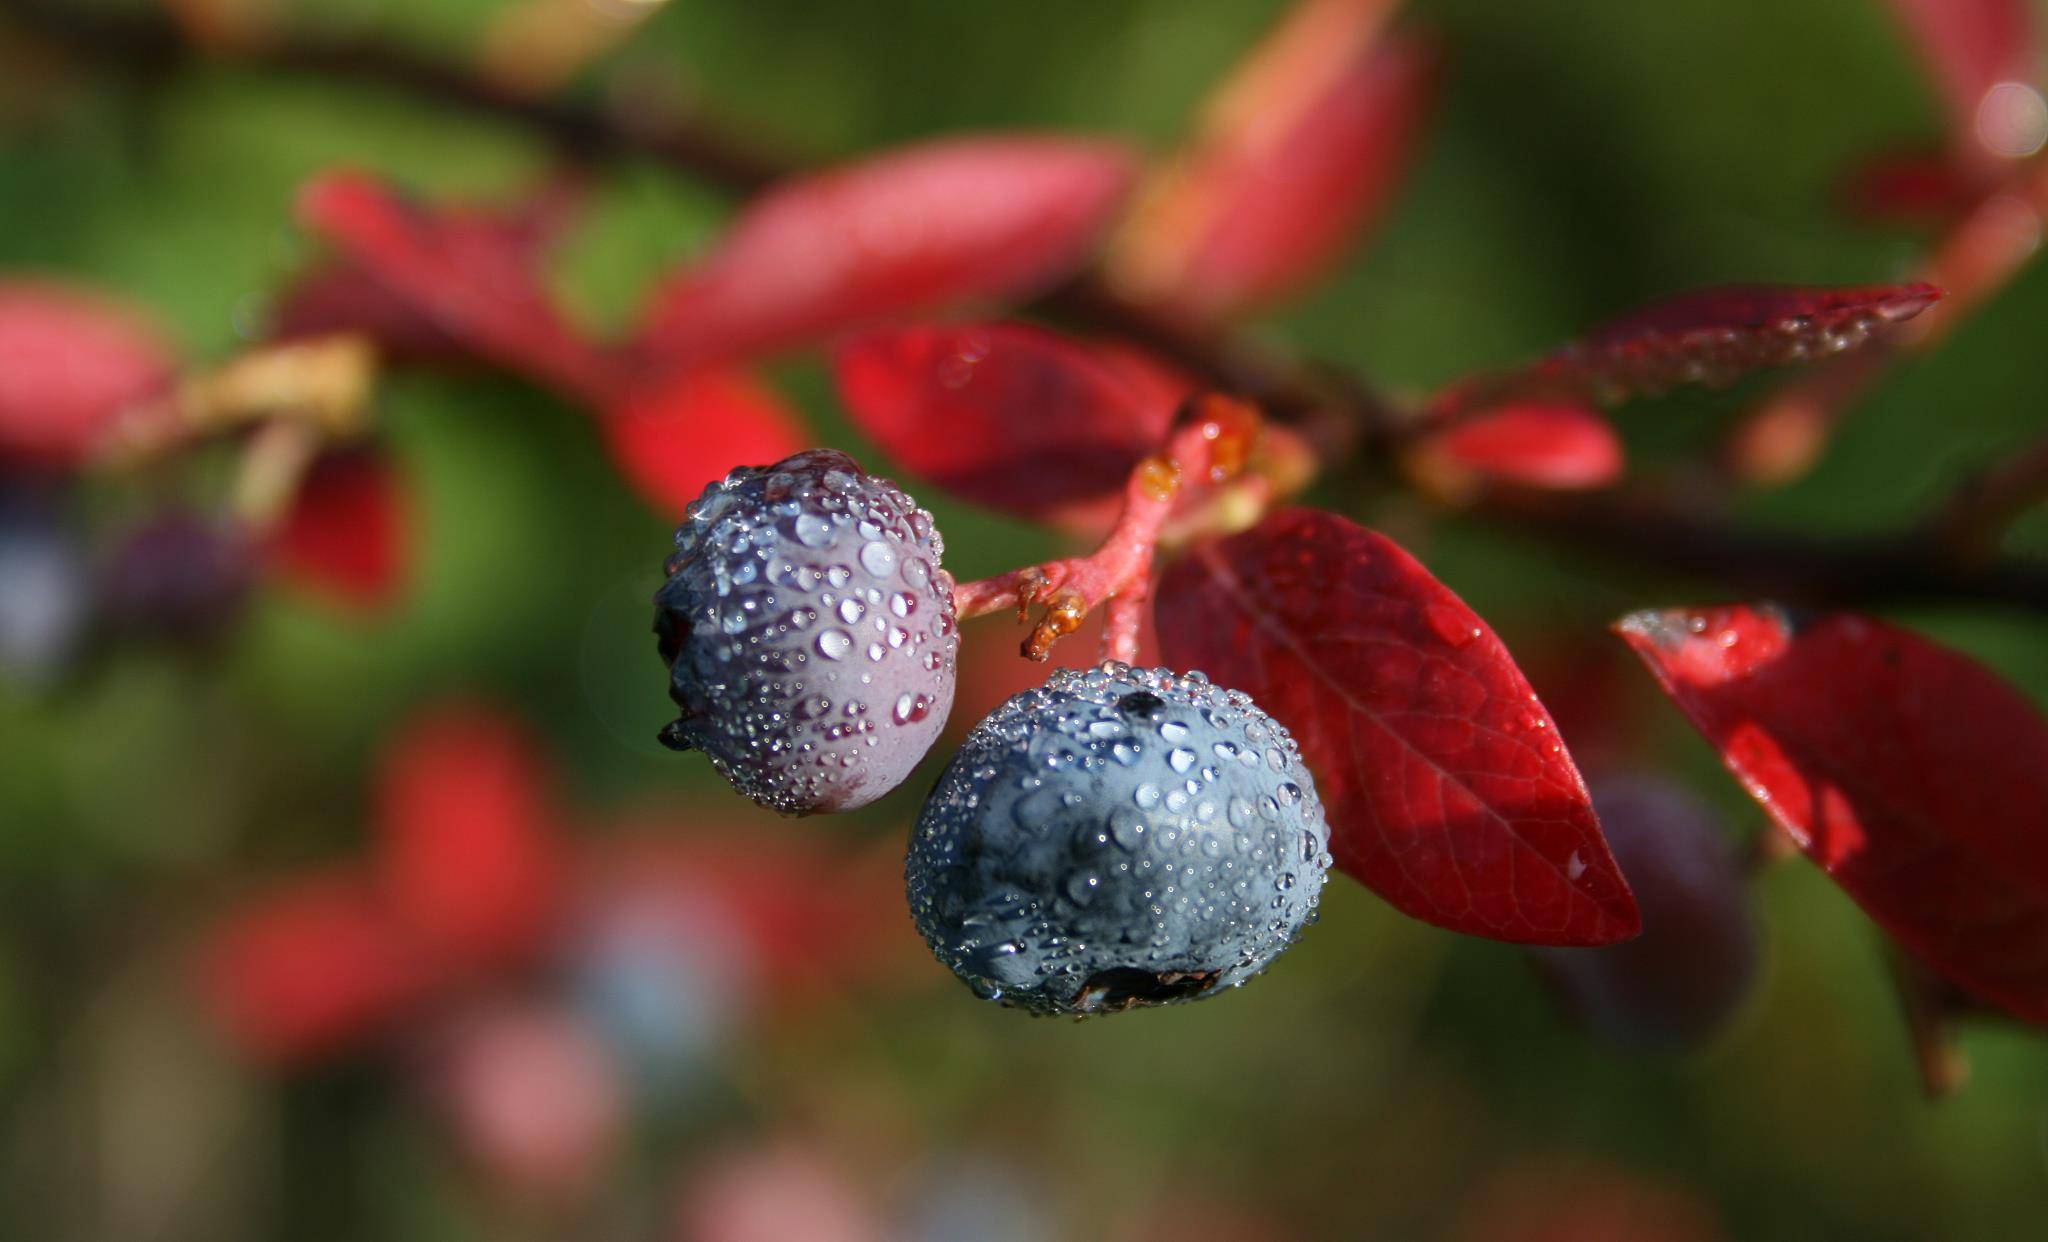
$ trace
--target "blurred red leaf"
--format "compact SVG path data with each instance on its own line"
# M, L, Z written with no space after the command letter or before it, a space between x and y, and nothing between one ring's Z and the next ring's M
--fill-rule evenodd
M2048 1022L2048 725L2036 708L1982 665L1900 629L1855 614L1828 614L1799 624L1771 605L1642 611L1620 620L1616 628L1773 819L1890 934L1950 980L2030 1021Z
M579 334L560 313L539 274L531 226L514 225L481 209L429 206L411 200L367 174L336 171L314 179L300 192L299 215L303 225L336 245L348 261L360 267L438 329L480 355L585 402L598 403L611 392L617 375L613 363Z
M168 391L178 366L170 343L146 317L130 306L84 288L38 279L0 278L0 460L67 469L81 464L99 444L118 415L130 407Z
M646 357L664 366L691 366L816 343L837 332L914 312L1019 295L1070 274L1087 257L1130 185L1133 158L1118 144L1056 136L973 136L929 143L781 184L751 202L712 253L671 277L655 294L639 344Z
M1159 446L1185 391L1161 367L1131 350L1108 353L1023 323L992 323L874 331L846 341L833 356L840 397L857 426L907 470L969 500L1028 518L1050 518L1119 495L1132 466Z
M1892 6L1906 30L1911 46L1919 53L1949 112L1957 148L1975 151L1980 138L1980 109L1992 88L2003 82L2029 84L2036 80L2040 53L2029 0L1892 0Z
M1166 572L1155 604L1162 652L1173 668L1204 670L1220 684L1246 691L1293 732L1313 772L1332 823L1332 851L1339 866L1406 913L1453 930L1509 941L1588 945L1626 939L1640 927L1635 904L1601 834L1584 785L1548 716L1499 640L1468 607L1391 540L1335 515L1299 508L1274 515L1252 531L1200 546Z
M1469 475L1522 486L1563 490L1597 488L1617 481L1624 469L1623 447L1612 427L1599 412L1577 401L1553 398L1511 400L1482 413L1461 416L1453 426L1425 441L1417 450L1433 471L1454 475Z
M554 924L565 864L553 840L545 760L536 741L518 723L492 709L472 704L446 704L428 710L407 723L388 743L376 787L380 874L395 913L437 961L460 971L482 972L516 963L532 952Z
M1535 369L1538 377L1583 382L1610 402L1636 394L1654 393L1682 383L1727 384L1753 370L1813 361L1862 346L1877 330L1909 320L1943 296L1933 284L1916 283L1847 287L1776 285L1735 285L1706 288L1675 295L1619 318L1556 353Z
M1396 191L1435 95L1441 58L1437 43L1408 31L1383 36L1388 0L1312 0L1298 5L1210 100L1200 132L1185 155L1154 180L1109 257L1112 279L1133 296L1203 318L1218 318L1283 297L1327 270L1375 223Z
M631 393L604 414L601 424L607 448L622 475L656 510L676 518L703 490L737 466L770 464L793 454L810 442L802 419L775 390L742 370L714 368L664 376Z
M390 606L403 588L410 560L409 495L386 455L371 451L344 451L322 456L306 475L285 518L272 535L268 550L273 568L285 578L345 607L376 612Z
M291 882L232 914L213 932L204 954L200 983L227 1033L251 1056L280 1065L301 1065L347 1050L392 1020L426 989L427 978L409 943L402 938L364 877L353 871L334 871Z
M1892 152L1875 156L1851 167L1837 190L1844 213L1865 224L1929 228L1958 219L1982 199L1989 188L1985 177L1961 167L1944 153Z
M441 365L473 360L475 356L468 343L451 334L419 304L352 261L330 258L307 269L281 293L272 314L271 336L283 340L347 332L368 336L386 359L399 363ZM443 208L442 226L469 236L478 249L501 252L537 271L553 241L573 223L582 206L582 186L570 179L549 180L521 200L507 207Z

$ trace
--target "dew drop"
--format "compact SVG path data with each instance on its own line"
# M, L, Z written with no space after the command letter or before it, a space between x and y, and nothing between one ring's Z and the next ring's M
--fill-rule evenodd
M852 648L852 637L844 631L836 628L827 630L819 636L816 644L818 652L827 659L836 660L842 659Z

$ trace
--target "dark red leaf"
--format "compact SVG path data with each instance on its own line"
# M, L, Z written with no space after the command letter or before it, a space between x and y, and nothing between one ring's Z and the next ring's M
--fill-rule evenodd
M613 390L616 366L576 331L559 311L536 269L535 249L529 234L475 209L433 207L411 201L369 175L339 171L315 179L300 193L299 212L302 223L337 246L347 260L371 275L428 322L479 355L585 402L597 403Z
M251 1056L273 1063L298 1065L346 1051L398 1017L425 989L429 977L362 875L352 871L325 873L286 885L227 918L214 932L204 954L200 983L229 1036Z
M2029 0L1892 0L1892 5L1944 100L1958 149L1977 152L1999 119L1985 115L1986 96L2001 83L2032 84L2038 76L2040 51Z
M1434 472L1469 475L1522 486L1564 490L1603 487L1620 478L1625 464L1620 439L1600 412L1573 400L1533 398L1508 402L1486 412L1462 416L1452 427L1419 445L1419 451Z
M1434 97L1441 57L1435 42L1408 31L1383 36L1384 0L1312 0L1297 6L1213 97L1191 150L1157 178L1111 252L1111 278L1133 296L1202 318L1219 318L1284 297L1328 270L1376 222L1398 187Z
M1205 671L1220 684L1246 691L1290 729L1302 747L1330 815L1337 866L1412 916L1463 932L1511 941L1581 945L1610 943L1638 932L1637 906L1601 835L1583 783L1548 716L1497 637L1462 601L1391 540L1337 516L1308 509L1277 513L1250 532L1200 546L1166 572L1155 605L1162 650L1171 667Z
M1124 348L1111 354L1023 323L993 323L875 331L845 342L833 356L839 393L855 424L910 473L980 504L1029 518L1063 517L1118 495L1133 465L1160 445L1186 387L1143 355Z
M1573 380L1587 385L1607 401L1660 391L1681 383L1726 384L1753 370L1818 360L1862 346L1877 331L1912 318L1943 296L1935 286L1919 283L1850 287L1736 285L1706 288L1676 295L1620 318L1558 352L1535 369L1540 378Z
M286 579L346 607L371 613L389 607L404 587L411 557L410 500L403 482L384 453L346 450L321 457L304 478L288 513L271 538L268 551L273 569Z
M1618 622L1618 631L1776 822L1888 932L1950 980L2030 1021L2048 1021L2048 725L2035 707L1981 665L1908 632L1859 615L1833 614L1798 623L1774 606L1737 606L1640 612Z
M802 420L774 389L741 370L722 367L662 376L630 394L604 415L601 425L608 450L623 477L658 511L675 518L711 484L737 466L770 464L795 453L811 441Z
M135 309L91 291L50 281L0 278L0 461L59 468L76 467L94 452L120 413L167 391L177 370L173 349L157 328Z
M1070 274L1087 257L1130 185L1133 158L1117 143L1042 136L979 136L928 143L780 185L751 203L711 254L671 278L656 294L640 341L644 354L665 366L690 366L817 343L840 331L915 312L1020 295Z
M376 790L381 875L394 911L439 962L460 970L485 971L519 961L537 947L556 914L563 862L554 843L544 761L536 741L514 720L477 704L438 706L413 720L389 742Z

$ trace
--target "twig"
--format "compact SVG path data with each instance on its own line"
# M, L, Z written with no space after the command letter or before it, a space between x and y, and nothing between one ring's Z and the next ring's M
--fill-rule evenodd
M1964 480L1928 522L1929 533L1964 561L1980 560L1995 553L1998 544L2012 523L2031 509L2048 501L2048 436L2010 456L1991 465Z
M1251 459L1260 430L1258 414L1252 407L1226 397L1211 395L1193 400L1162 451L1138 463L1126 484L1123 508L1113 529L1094 553L1031 566L955 587L956 613L965 619L1014 608L1023 620L1035 604L1046 609L1021 646L1023 656L1043 662L1058 639L1076 630L1092 608L1106 605L1105 658L1134 662L1154 555L1167 520L1189 486L1212 487L1234 480Z
M2048 613L2048 564L2008 558L1977 564L1958 563L1940 542L1919 534L1815 537L1791 532L1735 528L1648 497L1518 495L1488 499L1476 509L1508 530L1532 533L1606 559L1712 581L1724 592L1830 606L1939 602L1993 604Z

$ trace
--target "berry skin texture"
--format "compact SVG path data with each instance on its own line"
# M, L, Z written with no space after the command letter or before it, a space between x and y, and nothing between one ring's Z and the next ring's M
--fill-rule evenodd
M1202 676L1108 664L1087 671L1061 670L1043 687L1013 697L974 729L928 799L912 839L905 876L913 918L932 950L980 996L1040 1014L1084 1016L1198 999L1242 984L1266 968L1312 922L1330 862L1327 825L1310 776L1286 730L1239 692L1219 689Z
M937 738L954 700L958 639L951 579L939 566L944 544L929 515L893 483L868 475L846 454L817 448L766 467L741 468L704 490L677 531L666 583L655 597L659 652L671 670L671 696L683 713L660 736L672 749L701 749L738 792L788 816L850 810L870 803L902 783Z

